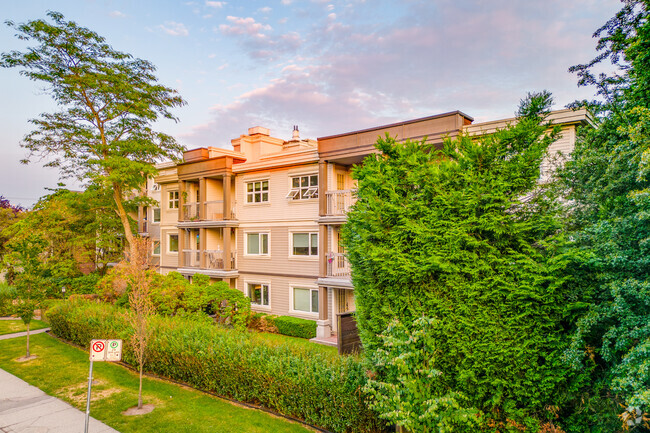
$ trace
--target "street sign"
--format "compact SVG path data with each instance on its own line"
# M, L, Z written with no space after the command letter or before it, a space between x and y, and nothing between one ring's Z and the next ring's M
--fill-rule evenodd
M106 361L121 361L122 351L122 340L107 340L106 357Z
M91 346L90 353L90 361L120 361L122 353L122 340L92 340L90 346Z
M105 353L106 345L105 340L91 340L90 361L105 361Z

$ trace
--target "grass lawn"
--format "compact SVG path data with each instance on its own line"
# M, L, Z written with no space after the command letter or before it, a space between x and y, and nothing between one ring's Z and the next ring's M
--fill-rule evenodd
M155 404L155 410L149 414L138 416L123 416L122 412L137 404L138 374L119 365L105 362L94 363L91 415L123 433L136 432L211 432L308 432L312 431L299 424L259 411L238 406L192 389L154 379L145 378L143 382L143 404ZM88 373L89 367L88 352L65 344L46 334L37 334L30 338L30 351L37 359L28 362L18 363L13 360L24 355L25 337L0 341L0 367L50 394L66 401L85 412Z
M338 356L338 351L337 347L327 346L312 342L306 339L265 332L260 332L252 331L251 335L253 339L261 340L275 346L286 345L310 351L319 352L328 355L334 355Z
M13 320L0 320L0 335L2 335L26 331L26 327L20 318ZM32 320L30 324L30 331L31 331L48 327L47 323L37 320Z

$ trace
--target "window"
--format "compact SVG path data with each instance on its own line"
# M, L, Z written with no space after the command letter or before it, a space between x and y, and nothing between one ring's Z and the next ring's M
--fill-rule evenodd
M177 209L179 206L179 191L170 191L169 193L168 208L171 209Z
M248 255L269 255L269 233L247 233L246 236L246 251Z
M160 185L156 183L153 183L152 186L152 191L159 191L160 189Z
M293 310L298 311L310 313L319 313L319 289L299 288L293 288Z
M152 244L153 249L152 251L152 255L157 256L161 255L160 254L160 241L153 241L153 246Z
M303 200L307 199L318 198L318 175L307 175L305 176L291 177L291 189L286 197L293 200Z
M168 237L168 252L173 253L177 253L179 249L179 239L178 234L169 234Z
M247 295L251 300L251 305L265 306L269 306L269 284L247 283Z
M318 256L318 233L292 233L292 255L297 256Z
M264 181L247 182L247 196L246 203L261 203L269 201L269 180L262 180Z
M160 223L161 215L160 208L153 208L153 223Z

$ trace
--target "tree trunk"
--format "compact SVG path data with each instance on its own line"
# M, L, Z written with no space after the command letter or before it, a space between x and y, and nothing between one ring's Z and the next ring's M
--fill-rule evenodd
M29 358L30 356L30 351L29 342L30 332L29 334L30 328L30 323L27 323L26 326L27 330L26 349L26 358Z
M136 253L135 249L134 236L132 232L129 220L128 215L125 210L123 205L122 192L120 186L113 182L113 196L116 206L117 212L124 229L126 241L127 241L129 249L129 262L133 256L134 258Z
M142 390L143 370L143 364L141 361L140 365L139 374L140 372L139 379L139 388L138 405L138 409L142 409Z

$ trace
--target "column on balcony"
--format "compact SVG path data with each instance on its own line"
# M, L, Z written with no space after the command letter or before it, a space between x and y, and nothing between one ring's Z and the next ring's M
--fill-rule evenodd
M199 180L199 203L196 205L199 207L198 212L198 216L199 220L203 220L207 219L206 216L206 210L205 206L207 194L206 181L206 177L201 177Z
M224 271L228 271L232 270L231 253L231 235L232 227L224 227L222 232L223 236L223 257Z
M184 215L184 210L186 202L185 198L186 192L186 181L179 181L179 191L178 214L178 221L183 221L185 220ZM180 235L179 237L179 244L180 242Z
M199 265L201 269L207 269L206 257L205 250L206 252L207 238L206 228L199 228L199 247L200 265Z
M223 194L222 192L223 199L223 220L231 220L231 199L232 201L231 192L231 178L230 174L226 174L222 176L223 182Z
M178 229L178 267L180 268L184 267L185 263L185 256L184 252L186 240L185 231L184 229Z
M138 206L138 232L141 233L145 232L144 226L145 226L144 220L144 216L143 206Z
M327 213L327 197L326 193L328 189L328 178L327 174L328 170L328 165L326 161L320 161L318 166L319 168L319 180L318 184L319 204L319 215L324 217Z
M322 223L319 227L319 277L327 277L327 268L328 252L330 251L329 240L329 226Z
M332 332L332 328L331 323L328 318L328 288L323 286L319 286L319 317L317 321L317 338L329 338Z

